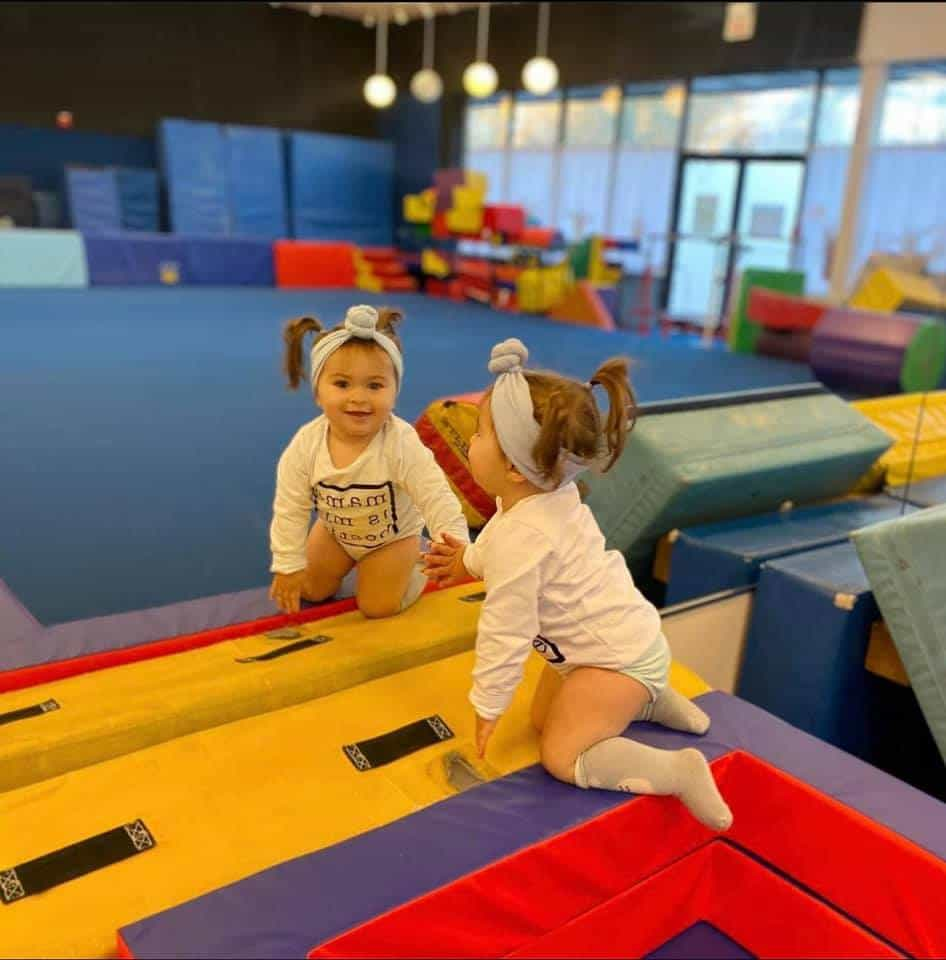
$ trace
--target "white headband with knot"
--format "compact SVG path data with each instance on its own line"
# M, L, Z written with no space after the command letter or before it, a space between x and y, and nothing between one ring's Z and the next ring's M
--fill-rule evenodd
M375 308L367 305L358 305L348 309L342 328L334 331L322 337L313 345L310 355L311 382L315 392L321 371L329 357L338 349L352 339L373 341L379 345L390 357L396 373L397 389L399 393L403 372L403 359L397 344L388 336L377 330L379 315Z
M502 450L520 473L533 484L543 490L554 490L572 481L580 474L594 465L563 450L560 455L560 477L558 481L546 478L535 464L533 452L540 434L540 426L536 421L528 382L522 371L528 356L528 350L520 340L512 337L492 347L488 370L497 375L491 396L490 410L495 430Z

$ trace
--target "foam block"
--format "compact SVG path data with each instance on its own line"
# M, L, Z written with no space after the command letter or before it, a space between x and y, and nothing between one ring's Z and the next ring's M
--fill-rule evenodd
M361 613L350 613L297 626L301 640L327 636L332 639L270 660L244 662L240 660L268 653L298 641L253 635L220 642L206 647L0 694L0 715L54 700L60 708L5 725L0 748L0 792L59 775L192 732L313 699L380 676L473 647L479 604L461 599L477 591L468 585L431 593L400 616L367 624Z
M355 286L354 246L346 243L325 243L302 241L280 240L273 244L276 286L282 288L346 288Z
M804 273L797 271L789 271L748 268L742 274L734 312L730 323L728 339L731 349L737 352L755 352L760 327L749 318L747 313L750 293L753 288L760 287L798 296L804 292Z
M788 510L683 529L673 544L671 570L666 599L668 605L733 588L752 585L757 582L761 565L774 559L846 541L851 531L894 518L900 514L903 506L885 495Z
M589 326L607 330L615 330L615 324L613 316L592 284L588 281L583 280L578 282L564 298L549 310L548 316L552 319L584 326Z
M829 387L871 395L936 389L946 369L946 325L938 321L901 314L886 314L846 309L828 311L813 332L810 361L815 375Z
M850 300L850 306L857 309L885 312L898 311L937 312L946 310L946 297L930 278L893 267L881 267L869 273Z
M826 304L758 286L749 289L746 311L749 320L771 330L794 331L810 331L815 327L827 310Z
M807 503L845 494L890 444L890 437L836 396L821 394L755 403L751 402L646 416L639 420L617 465L604 475L589 473L582 476L589 488L587 501L606 536L608 546L623 551L635 575L646 576L657 540L671 529L774 510L784 502Z
M946 506L940 506L856 532L852 537L886 623L944 761L946 757Z

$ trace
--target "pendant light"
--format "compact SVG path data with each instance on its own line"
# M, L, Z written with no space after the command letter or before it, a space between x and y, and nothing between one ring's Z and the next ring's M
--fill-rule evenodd
M425 11L423 57L423 68L415 73L411 80L410 89L415 98L424 103L433 103L441 98L443 86L441 77L433 68L434 36L434 17Z
M559 72L556 63L547 56L549 25L550 3L544 2L539 4L539 10L537 40L537 55L529 60L524 66L522 72L522 82L527 91L536 95L543 96L552 92L558 84Z
M386 17L380 17L377 24L376 43L376 58L375 73L365 81L363 90L366 101L372 106L379 109L387 108L392 104L396 96L396 86L392 78L386 73L387 65L387 29L388 25Z
M476 60L465 68L463 76L463 87L472 98L480 99L490 96L496 89L499 82L495 68L487 60L487 52L489 21L489 3L480 3L478 14L477 41Z

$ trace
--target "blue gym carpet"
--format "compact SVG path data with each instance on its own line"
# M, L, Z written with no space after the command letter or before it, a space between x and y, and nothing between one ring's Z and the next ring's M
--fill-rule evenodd
M311 313L334 325L353 302L388 303L404 309L405 381L397 412L412 422L435 397L482 388L488 381L486 365L490 347L499 339L517 335L530 347L532 362L586 379L604 358L619 353L633 358L632 379L642 402L794 383L811 379L810 368L762 357L730 354L719 346L706 349L690 336L648 337L568 326L415 295L378 296L357 291L303 291L212 289L102 289L79 291L0 291L0 576L41 623L51 624L256 587L268 583L268 532L276 459L297 428L317 413L308 390L287 391L281 373L281 327L288 318Z

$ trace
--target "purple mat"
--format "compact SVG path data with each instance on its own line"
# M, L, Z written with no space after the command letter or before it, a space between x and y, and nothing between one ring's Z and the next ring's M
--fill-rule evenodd
M701 921L692 926L647 955L646 960L742 960L755 957L711 924Z
M417 813L334 846L289 861L121 929L121 935L134 957L302 958L315 945L514 852L585 821L628 800L624 795L602 791L582 791L554 780L537 765L447 799ZM699 747L709 760L739 748L753 754L883 824L946 860L946 806L864 763L796 729L746 702L717 691L696 699L714 722L709 736L699 739L646 724L635 725L634 738L661 748Z
M226 626L272 616L279 612L270 598L266 587L215 596L137 611L65 623L44 627L20 603L4 582L0 581L0 672L76 658ZM338 598L354 596L354 576L349 575L338 594Z
M775 357L799 363L808 363L810 358L812 337L811 331L778 331L761 328L756 341L755 351L757 354Z

